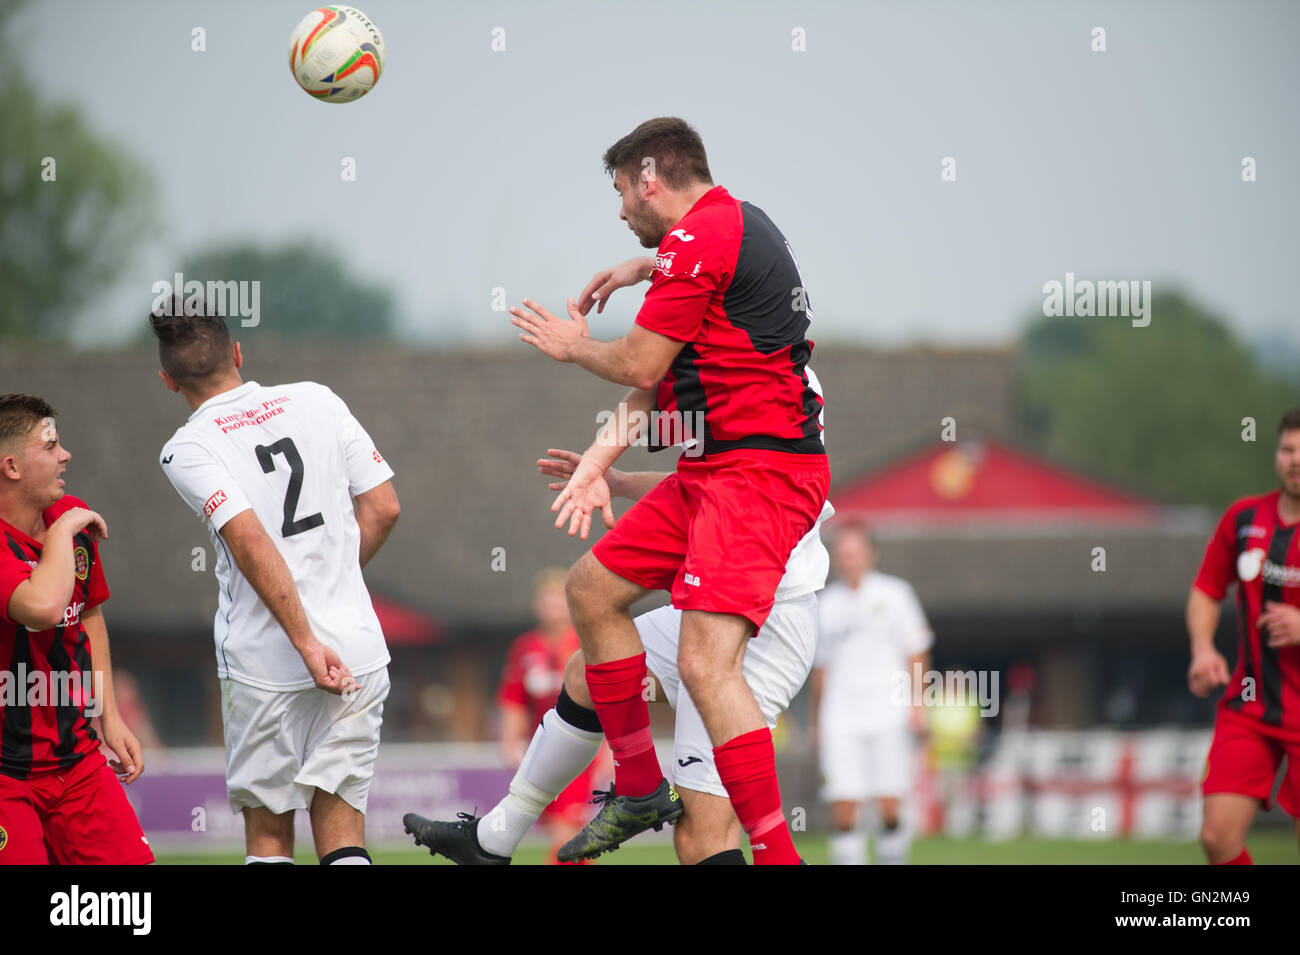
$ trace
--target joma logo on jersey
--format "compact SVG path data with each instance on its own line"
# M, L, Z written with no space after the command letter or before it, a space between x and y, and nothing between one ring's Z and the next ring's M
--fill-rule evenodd
M684 573L684 579L685 583L690 586L699 587L701 584L700 579L697 575L693 575L689 573Z
M203 510L205 518L210 518L215 511L227 500L227 496L224 490L218 490L205 502Z

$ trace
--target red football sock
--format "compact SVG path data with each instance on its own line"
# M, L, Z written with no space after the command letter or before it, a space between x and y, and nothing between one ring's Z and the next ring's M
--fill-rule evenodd
M1243 848L1242 852L1237 856L1230 860L1220 863L1213 863L1216 865L1254 865L1247 848Z
M624 796L644 796L654 791L664 778L657 758L651 733L648 703L643 696L647 671L644 652L634 657L586 666L586 679L593 704L613 754L616 792Z
M774 750L770 730L765 727L736 737L713 750L718 773L738 817L749 837L755 865L798 865L801 860L794 846L783 814L774 758Z

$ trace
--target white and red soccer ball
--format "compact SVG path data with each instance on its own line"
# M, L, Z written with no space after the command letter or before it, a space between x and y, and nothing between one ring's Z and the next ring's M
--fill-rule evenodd
M335 5L315 9L300 21L290 37L290 67L296 82L312 97L326 102L343 103L359 99L375 86L383 70L385 50L382 34L366 15L355 7Z

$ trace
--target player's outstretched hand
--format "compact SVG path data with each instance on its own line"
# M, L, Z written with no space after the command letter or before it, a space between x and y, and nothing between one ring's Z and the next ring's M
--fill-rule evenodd
M1225 658L1216 650L1211 649L1194 655L1188 670L1188 683L1190 691L1199 698L1204 698L1217 687L1224 685L1229 681L1230 673Z
M510 309L513 324L521 330L520 340L535 347L540 351L558 361L565 362L572 361L572 351L577 342L590 335L585 317L577 308L571 297L567 302L568 320L557 317L535 301L524 299L522 304L534 314L517 306Z
M581 460L581 455L575 452L561 449L548 449L547 454L553 457L546 459L539 459L537 463L539 470L543 475L561 478L562 480L548 484L549 490L562 491ZM622 479L623 473L612 467L605 471L604 476L612 497L620 497L619 484Z
M583 316L587 315L593 304L597 304L598 315L602 312L610 294L619 288L633 285L649 278L654 265L654 258L636 257L611 268L599 271L584 288L577 302L577 309Z
M109 716L105 713L101 718L101 726L105 743L114 755L116 759L109 759L108 764L123 785L128 785L136 780L144 772L144 763L141 744L119 716Z
M1273 601L1267 601L1258 619L1258 625L1268 636L1267 645L1274 648L1286 647L1300 644L1300 608L1292 605Z
M58 518L58 522L65 522L70 531L74 535L85 528L94 540L105 540L108 536L106 523L100 514L85 508L71 508Z
M354 692L360 686L334 650L318 642L314 646L301 653L315 684L318 688L337 695Z
M552 512L559 512L554 526L561 529L567 520L569 524L568 533L570 537L576 534L585 542L589 533L593 511L599 509L606 527L611 528L615 526L615 518L612 507L610 490L600 467L584 458L575 467L573 473L551 507Z

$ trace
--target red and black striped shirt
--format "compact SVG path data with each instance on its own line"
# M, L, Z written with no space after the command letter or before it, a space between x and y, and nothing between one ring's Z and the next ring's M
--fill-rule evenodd
M675 411L687 435L703 439L704 455L745 448L824 455L820 433L821 399L810 386L805 371L814 344L805 337L812 314L793 254L783 235L760 209L732 197L721 185L704 194L659 244L650 288L635 321L649 330L686 343L657 387L657 410L672 419Z
M42 544L0 518L0 774L19 779L65 770L99 747L99 740L84 712L87 691L94 691L90 644L80 622L84 611L107 600L109 593L94 540L83 530L74 537L74 587L61 624L36 633L8 618L9 603L15 589L29 577L41 558ZM47 527L70 508L87 506L71 495L65 495L42 514Z
M1284 524L1278 514L1279 491L1240 499L1226 511L1208 545L1194 586L1215 600L1223 600L1230 585L1236 583L1238 640L1236 664L1218 709L1221 717L1246 720L1266 734L1300 741L1300 646L1273 648L1259 630L1258 619L1267 602L1300 604L1300 523Z

